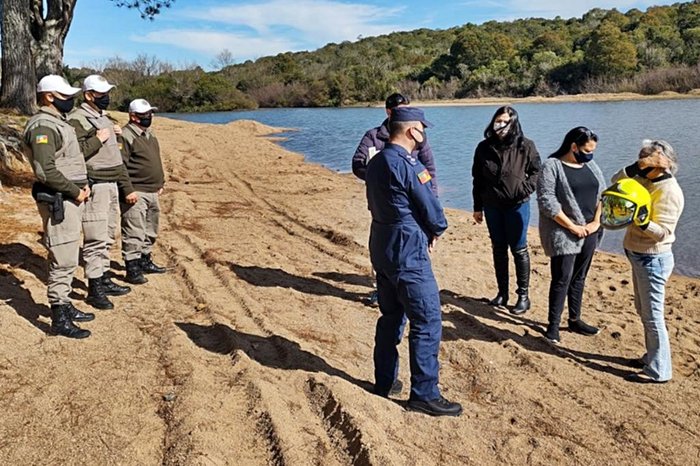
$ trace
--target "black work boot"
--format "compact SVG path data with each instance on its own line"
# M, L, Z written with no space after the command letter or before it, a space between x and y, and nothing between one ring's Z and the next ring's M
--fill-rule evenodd
M92 279L88 279L88 294L85 300L86 303L98 309L105 310L109 310L114 308L114 305L109 300L106 295L102 283L102 277Z
M102 281L102 286L104 290L104 294L108 296L121 296L127 294L131 291L131 288L127 286L123 286L119 285L113 281L109 276L103 274Z
M494 268L498 287L498 295L488 303L494 306L506 306L508 299L509 276L508 265L508 249L507 245L500 245L492 244Z
M93 313L87 313L83 312L78 309L71 303L66 305L69 309L69 315L70 319L74 322L88 322L94 320L95 316Z
M409 400L407 406L409 410L421 412L433 416L459 416L462 412L462 408L461 404L455 402L451 402L441 396L437 399L428 401L418 400Z
M152 259L151 254L143 254L140 260L141 269L143 273L148 274L154 274L152 273L159 274L166 273L166 267L161 267L153 263Z
M126 275L124 280L129 283L134 284L144 284L149 281L144 277L143 272L140 265L141 259L136 259L132 260L125 260Z
M89 337L91 333L90 330L82 329L74 324L70 316L71 311L68 305L62 304L64 305L52 305L51 308L52 318L51 329L54 334L65 336L69 338L73 338L80 339Z
M529 310L531 306L528 294L530 277L530 259L527 247L513 252L515 265L517 286L517 292L518 298L514 308L509 311L515 315L519 315L523 314Z

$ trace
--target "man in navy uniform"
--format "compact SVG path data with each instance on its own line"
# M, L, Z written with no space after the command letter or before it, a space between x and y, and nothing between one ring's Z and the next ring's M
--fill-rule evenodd
M410 105L410 100L405 96L399 93L393 93L385 100L385 110L387 118L377 127L371 129L366 132L360 142L352 159L352 171L358 178L364 181L368 164L371 159L384 148L390 137L390 128L389 123L393 112L397 107ZM436 170L433 153L431 148L426 138L423 143L416 147L411 154L411 155L419 160L427 169L432 179L431 188L436 195L438 191L436 181ZM368 297L366 301L368 305L377 306L378 304L376 288Z
M369 163L366 175L367 198L372 217L370 240L370 257L377 274L378 299L381 315L377 322L374 353L375 373L375 393L384 397L400 392L401 383L397 379L399 358L397 348L400 340L403 317L407 316L410 323L409 340L411 378L411 392L408 404L409 409L437 416L458 416L462 411L461 405L447 400L441 396L438 386L438 354L442 331L441 310L438 286L432 271L429 255L438 238L448 227L441 205L431 189L431 176L426 167L410 154L425 140L424 130L431 125L426 121L422 110L412 107L397 107L392 114L389 143Z

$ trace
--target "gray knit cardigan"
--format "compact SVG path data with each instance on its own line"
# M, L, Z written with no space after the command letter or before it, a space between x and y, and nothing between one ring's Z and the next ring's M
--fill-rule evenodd
M543 164L538 180L537 191L537 196L539 211L539 231L541 242L545 253L548 257L563 255L577 254L581 251L584 239L577 237L567 229L559 225L553 218L562 211L577 225L586 225L585 219L576 200L566 177L561 160L557 158L548 158ZM606 188L606 182L599 167L593 160L586 164L597 179L599 186L597 196L599 200L602 193Z

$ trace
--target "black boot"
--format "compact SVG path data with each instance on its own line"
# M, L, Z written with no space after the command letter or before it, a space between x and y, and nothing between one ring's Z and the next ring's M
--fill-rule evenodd
M105 293L102 283L102 277L94 279L88 279L88 293L85 302L93 307L103 310L109 310L114 308L114 305L110 302Z
M161 274L166 272L166 267L161 267L153 263L152 259L151 254L143 254L140 260L141 270L142 268L143 273L150 274Z
M530 270L530 259L527 247L513 252L515 265L517 286L517 292L518 298L514 307L510 312L515 315L519 315L523 314L530 309L531 305L528 294L529 292Z
M74 322L88 322L94 320L95 316L93 313L87 313L83 312L78 309L71 303L66 305L69 309L69 315L70 319Z
M73 338L80 339L89 337L91 333L90 330L82 329L75 325L71 319L70 315L71 311L68 305L51 305L52 320L51 329L54 334L65 336L69 338Z
M129 283L134 284L144 284L148 282L141 269L140 259L136 259L132 260L125 260L126 275L124 280Z
M498 288L498 295L488 303L494 306L506 306L508 299L509 278L508 263L508 249L507 245L500 245L492 244L493 258L494 266Z
M103 275L102 280L102 285L105 295L110 296L121 296L127 294L131 291L131 288L127 286L122 286L112 281L110 277L106 275Z

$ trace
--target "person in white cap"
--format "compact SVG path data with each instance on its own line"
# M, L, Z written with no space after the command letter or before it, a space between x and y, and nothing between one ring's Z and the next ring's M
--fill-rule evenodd
M137 198L122 160L116 134L121 134L121 129L111 118L106 111L110 102L109 93L115 86L99 75L91 75L84 79L83 88L84 102L68 115L68 121L74 128L85 160L92 193L86 202L82 225L84 234L83 257L85 264L85 274L88 280L88 294L85 302L98 309L113 309L114 305L107 297L124 295L130 291L129 287L119 285L113 282L109 274L110 268L110 250L115 241L115 235L119 213L119 189L124 193L126 202L135 203Z
M129 122L122 130L122 156L132 184L138 196L138 200L135 204L121 203L122 219L122 254L125 261L127 282L135 284L146 283L145 273L165 273L166 269L153 263L152 256L153 246L158 236L160 207L159 198L164 186L164 174L158 140L150 128L154 112L158 108L152 106L144 99L136 99L129 104Z
M81 234L81 224L85 201L90 195L86 165L73 127L66 121L66 115L73 107L73 98L81 89L73 87L59 75L47 75L38 82L37 89L40 109L28 122L24 130L24 142L29 151L31 164L36 178L32 191L43 223L43 242L48 250L48 270L47 295L51 310L51 328L54 333L72 338L87 338L91 331L77 327L73 321L82 322L94 320L94 314L81 312L73 306L69 296L72 291L72 281L78 265Z

